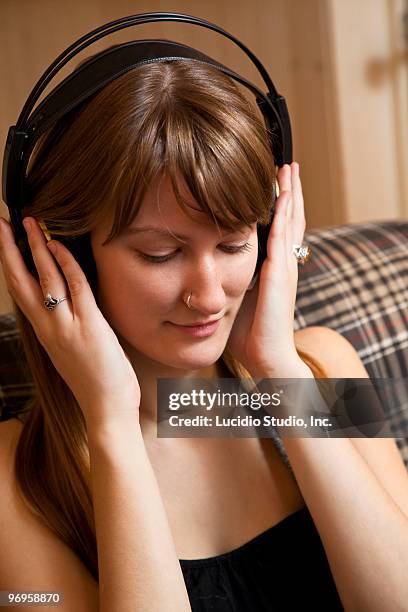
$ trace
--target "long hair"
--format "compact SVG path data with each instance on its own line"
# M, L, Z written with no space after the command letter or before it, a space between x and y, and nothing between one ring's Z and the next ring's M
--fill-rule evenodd
M262 119L234 81L214 68L194 62L178 60L140 66L123 75L58 121L38 142L30 161L27 176L29 200L22 213L44 222L52 235L86 240L100 221L113 214L112 228L105 244L116 237L136 217L146 190L152 180L164 171L170 178L177 201L188 216L189 210L180 194L177 180L182 177L193 197L215 224L233 230L244 224L269 222L275 195L275 165ZM14 308L28 366L33 377L35 392L16 450L15 467L16 481L21 498L31 511L77 554L96 580L98 580L97 550L90 480L90 462L85 421L77 401L49 358L24 314L13 301ZM234 377L251 378L245 368L224 351L221 358ZM92 259L90 245L84 240L84 249L88 249L87 258ZM96 279L89 279L94 295ZM298 352L307 363L308 355Z

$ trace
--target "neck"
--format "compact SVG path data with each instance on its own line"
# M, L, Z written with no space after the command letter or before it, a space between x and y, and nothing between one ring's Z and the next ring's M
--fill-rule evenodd
M157 380L160 378L179 378L183 379L192 378L222 378L231 376L221 358L214 363L202 368L188 370L177 368L155 361L137 351L132 347L128 346L126 342L121 339L121 343L128 356L137 376L141 392L141 401L139 409L139 415L142 432L144 438L152 436L156 438L157 432Z

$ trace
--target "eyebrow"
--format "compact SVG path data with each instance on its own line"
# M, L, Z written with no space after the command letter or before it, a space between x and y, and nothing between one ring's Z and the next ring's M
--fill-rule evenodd
M143 232L147 232L157 234L164 237L169 238L175 238L181 240L189 241L192 239L187 236L182 234L178 234L174 232L169 232L168 230L159 228L152 226L145 226L143 227L129 227L124 229L123 232L124 236L139 234ZM224 237L238 232L242 232L242 230L237 229L224 234Z

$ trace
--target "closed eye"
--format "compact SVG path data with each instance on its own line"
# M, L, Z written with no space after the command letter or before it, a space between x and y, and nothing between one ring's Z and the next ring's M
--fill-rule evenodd
M177 254L178 250L173 252L166 255L158 256L149 255L145 253L139 251L135 254L140 258L151 263L158 263L156 264L164 263L174 258ZM248 241L242 245L220 245L220 248L224 251L231 254L239 253L251 250L252 246Z

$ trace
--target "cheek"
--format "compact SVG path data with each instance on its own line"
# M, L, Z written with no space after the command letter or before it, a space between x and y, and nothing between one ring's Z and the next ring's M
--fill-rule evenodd
M171 266L147 266L140 262L130 253L121 253L113 251L100 253L97 249L95 256L98 275L97 298L97 303L104 315L112 324L126 321L129 316L132 320L144 318L146 322L155 314L161 314L172 313L180 298L180 294L185 288L182 279L172 273ZM258 254L258 243L255 237L251 251L243 257L231 255L225 260L226 269L222 273L224 290L227 297L241 299L254 275Z
M97 262L98 278L97 294L99 307L109 321L117 325L120 321L133 320L142 320L149 321L154 313L160 313L172 307L176 293L176 284L171 281L168 274L150 272L126 256L125 261L121 258L112 257L107 260Z

